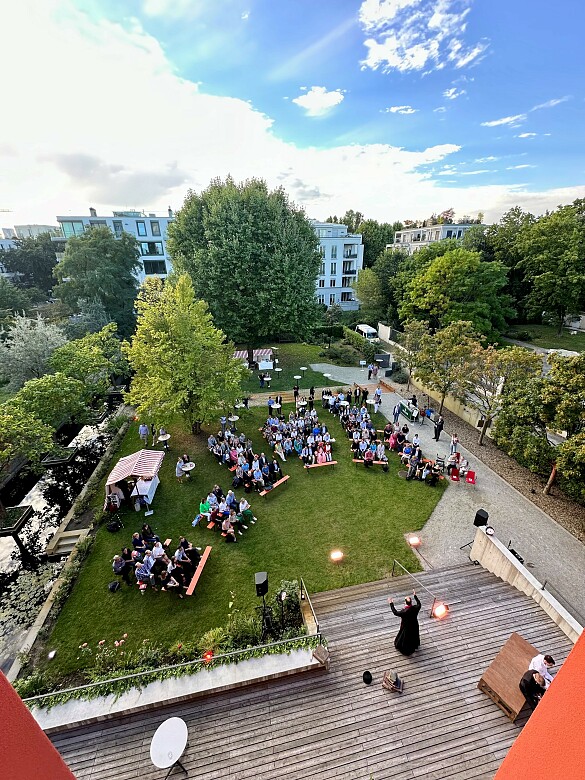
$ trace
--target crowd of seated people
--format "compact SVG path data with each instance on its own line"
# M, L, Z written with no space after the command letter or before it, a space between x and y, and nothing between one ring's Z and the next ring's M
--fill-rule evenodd
M298 407L297 411L291 411L287 419L283 416L270 415L264 426L262 432L269 446L284 462L289 457L299 457L305 466L327 463L333 461L332 446L335 440L331 436L326 426L319 421L317 411L313 408L304 410Z
M175 551L165 549L158 536L146 522L140 531L132 535L131 545L123 548L120 554L114 557L112 565L113 572L129 585L137 584L143 593L149 586L154 590L173 592L183 599L182 591L187 588L200 560L201 548L195 547L182 535Z
M235 489L243 487L247 494L255 490L262 491L270 487L282 477L282 470L275 457L267 458L262 451L259 455L254 452L252 441L243 434L238 435L232 432L227 432L223 437L221 433L216 436L211 435L208 439L208 449L216 458L221 465L226 465L234 475L231 486Z
M226 496L219 485L215 485L206 497L200 502L198 518L193 522L197 522L202 518L214 524L214 530L219 530L227 543L238 542L237 535L242 536L244 530L248 530L250 524L255 524L258 518L253 515L249 501L244 497L237 499L233 490L229 489Z

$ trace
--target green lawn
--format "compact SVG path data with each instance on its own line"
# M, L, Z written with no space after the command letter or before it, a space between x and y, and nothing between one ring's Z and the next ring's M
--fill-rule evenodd
M576 335L572 335L568 329L564 329L562 334L558 336L556 327L549 325L535 325L531 324L521 328L526 330L533 334L532 343L537 346L550 349L561 349L581 352L585 351L585 333L578 332Z
M127 633L130 650L146 639L170 645L175 641L195 640L208 629L225 623L232 592L239 607L255 607L254 572L267 570L272 592L281 580L303 577L310 593L380 579L389 574L394 556L411 570L419 570L417 559L404 541L403 533L420 529L440 499L444 485L433 490L417 482L407 482L398 477L398 457L393 455L389 474L376 467L368 471L352 463L349 445L337 420L324 411L323 416L337 440L333 448L339 466L305 471L297 458L282 465L292 478L264 499L253 495L249 498L258 520L236 544L226 545L220 536L202 526L191 528L200 500L217 481L227 491L232 475L206 452L206 434L195 440L172 427L171 450L165 458L160 474L161 482L153 504L154 514L149 520L162 539L185 534L196 546L214 546L194 596L180 601L172 594L149 590L142 596L136 587L123 586L119 592L111 595L106 586L112 580L111 559L143 523L143 515L127 509L121 515L126 528L114 535L102 527L97 534L96 543L56 623L46 649L58 650L52 663L55 672L69 675L92 661L85 656L78 658L79 645L86 641L94 646L102 638L109 642ZM242 415L241 426L253 439L259 451L267 449L258 429L265 419L265 408L254 408ZM178 484L173 473L177 453L187 451L198 464L192 481ZM120 457L139 448L137 423L133 423L121 446ZM344 551L346 557L341 565L331 564L328 553L336 547ZM382 417L375 422L380 429Z

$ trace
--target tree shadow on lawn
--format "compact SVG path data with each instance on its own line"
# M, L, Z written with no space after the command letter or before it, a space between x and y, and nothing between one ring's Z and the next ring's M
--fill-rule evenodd
M262 498L254 494L248 497L258 521L234 544L226 544L218 532L208 531L204 523L191 527L201 500L217 482L226 492L231 486L232 474L208 453L206 443L210 428L198 438L183 433L181 425L167 426L173 435L160 472L161 483L153 503L154 515L146 519L163 541L171 536L173 552L182 534L196 546L213 548L193 597L179 600L175 594L148 590L142 596L135 584L110 594L107 583L115 579L111 566L112 559L145 521L143 514L127 508L119 513L125 527L116 534L109 534L103 525L97 532L96 542L55 625L46 649L58 650L50 667L59 674L70 674L91 665L96 644L104 638L109 645L129 634L119 653L131 651L145 641L170 646L175 642L193 641L211 628L226 624L232 599L237 609L250 610L259 604L254 587L254 572L267 570L271 592L277 589L281 580L303 577L310 593L378 580L389 576L394 557L412 572L420 569L419 562L404 540L404 533L421 529L443 494L444 483L432 490L419 482L408 482L398 477L399 459L391 453L389 474L374 466L371 470L353 463L348 440L336 418L319 408L320 419L327 424L336 441L333 449L338 465L305 471L298 457L281 464L290 480ZM262 406L243 413L240 424L259 452L271 453L258 428L265 422L266 411ZM177 454L190 453L197 465L193 477L178 485L174 472ZM112 463L141 447L136 423L132 425ZM333 548L344 551L343 562L334 565L328 556ZM104 496L102 487L95 501L100 507ZM78 649L86 641L91 651ZM376 423L379 429L385 421L380 416Z

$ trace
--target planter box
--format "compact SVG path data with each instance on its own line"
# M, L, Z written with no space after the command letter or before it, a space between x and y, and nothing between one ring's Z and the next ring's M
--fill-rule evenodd
M18 533L24 524L29 520L34 511L33 505L22 505L24 506L10 507L6 508L6 514L4 518L0 518L0 537L9 536Z
M57 465L63 465L71 462L78 451L78 447L64 447L61 451L61 455L58 453L50 454L46 456L41 460L41 464L48 468Z
M101 721L147 709L153 709L191 699L294 674L325 669L323 665L313 658L313 650L309 648L295 649L288 654L274 654L219 666L209 670L203 670L194 674L153 682L140 689L136 688L119 696L111 695L90 700L73 700L50 709L32 708L33 717L45 732L50 733Z

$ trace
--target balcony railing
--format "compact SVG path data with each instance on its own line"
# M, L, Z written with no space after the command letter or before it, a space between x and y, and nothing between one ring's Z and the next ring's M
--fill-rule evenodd
M346 269L344 268L342 272L344 274L342 275L350 276L354 276L357 274L357 270L355 269Z
M355 259L358 257L358 253L355 251L344 251L343 256L346 259Z

